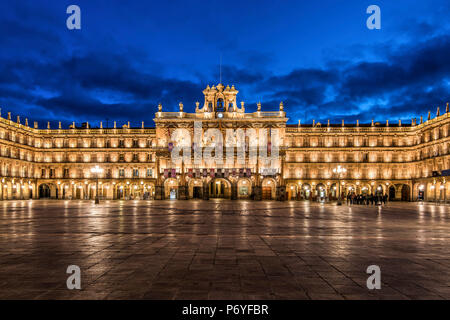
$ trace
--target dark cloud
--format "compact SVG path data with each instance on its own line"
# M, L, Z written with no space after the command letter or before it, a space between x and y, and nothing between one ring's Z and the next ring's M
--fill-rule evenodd
M175 70L184 63L172 64L172 57L184 57L188 62L195 54L186 49L191 47L189 38L174 51L160 51L156 43L142 48L129 44L146 42L128 32L119 42L112 34L107 37L96 36L94 25L86 27L90 32L68 32L64 27L64 15L54 16L51 10L43 10L38 6L12 5L11 14L6 15L7 6L1 4L0 24L0 39L0 105L3 109L3 116L7 110L36 121L94 122L106 119L131 122L136 126L143 120L150 124L158 103L162 103L165 111L177 111L180 100L184 103L186 111L194 111L196 101L202 101L202 90L209 84L216 84L220 76L218 64L193 66L188 64L184 70ZM242 48L244 42L238 33L228 33L227 27L220 25L216 28L197 23L195 17L189 17L190 28L206 30L199 37L211 48L224 53L226 58L221 70L224 84L235 85L240 92L238 99L246 101L246 111L256 110L256 102L261 101L264 110L278 110L278 103L282 100L291 123L310 122L313 118L324 123L329 119L334 122L359 120L364 121L420 117L449 99L450 79L450 37L446 29L436 22L407 20L399 29L407 32L398 42L366 43L353 43L341 48L329 50L320 65L309 66L302 61L283 68L286 72L280 72L277 68L284 56L277 54L277 49ZM183 38L185 30L174 25L166 26L173 38L156 35L160 41L172 42ZM64 4L58 4L57 12L65 13ZM210 15L207 21L216 21L216 15ZM186 77L181 75L199 69ZM196 53L208 50L199 47ZM267 38L267 42L278 40Z

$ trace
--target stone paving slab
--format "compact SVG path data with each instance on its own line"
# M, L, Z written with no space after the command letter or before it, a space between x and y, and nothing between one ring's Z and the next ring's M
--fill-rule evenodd
M353 206L299 202L202 200L196 201L105 201L96 206L90 201L4 201L0 202L0 299L450 299L450 207L443 205L408 203L390 203L385 206ZM82 290L68 290L66 286L66 270L69 265L78 265L81 269ZM368 290L366 268L370 265L381 266L382 290Z

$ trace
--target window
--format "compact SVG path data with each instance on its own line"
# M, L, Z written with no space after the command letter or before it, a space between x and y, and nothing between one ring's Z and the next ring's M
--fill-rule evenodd
M119 177L122 178L125 176L125 170L123 169L119 169Z
M45 169L41 169L41 178L45 178L46 176L46 170Z
M147 175L146 173L147 177L153 177L152 169L148 168L147 171Z
M54 178L55 176L54 177L55 169L50 169L50 178Z
M124 147L124 140L119 140L119 147L122 148Z
M119 161L122 161L123 163L124 159L124 154L119 154Z
M139 170L137 169L133 169L133 176L134 178L138 178L139 176Z
M69 176L69 169L68 168L64 168L63 176L64 178L68 178Z

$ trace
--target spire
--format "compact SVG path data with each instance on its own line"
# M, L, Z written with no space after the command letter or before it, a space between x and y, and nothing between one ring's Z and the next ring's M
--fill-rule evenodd
M257 110L258 112L261 111L261 102L258 102L257 105Z
M28 127L28 120L26 117L25 122L25 126Z
M446 113L450 112L449 111L449 104L447 101L446 106Z
M372 118L371 122L371 126L374 126L374 120Z
M436 116L439 117L440 115L440 109L438 105L437 110Z
M144 121L142 121L141 128L144 129Z
M330 120L328 119L327 124L328 128L330 125Z
M398 122L399 127L401 127L401 119L399 119Z
M50 122L48 120L47 125L47 129L48 129L52 128L50 126Z
M389 120L387 118L386 123L386 127L390 126L389 125Z
M431 111L428 111L428 120L432 119L431 118Z
M356 126L359 127L359 119L357 119L356 122Z
M221 85L222 81L222 53L220 56L220 80L219 82Z
M284 106L282 101L281 101L279 106L280 110L279 108L280 111L284 111Z
M423 124L423 116L421 116L420 119L420 124Z
M59 130L60 129L62 128L61 123L61 121L59 121L58 126Z
M17 116L17 124L20 124L20 116Z
M103 129L103 125L101 120L100 123L100 129Z
M184 107L182 102L180 102L179 105L179 111L182 112L183 112L183 109Z
M162 112L162 105L160 102L158 105L158 112Z

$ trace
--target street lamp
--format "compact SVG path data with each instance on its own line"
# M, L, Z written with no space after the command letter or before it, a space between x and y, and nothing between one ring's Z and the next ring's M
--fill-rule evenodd
M95 204L99 204L99 194L98 190L99 178L98 179L99 174L103 172L103 171L104 170L97 165L95 167L91 168L91 172L96 175L96 189Z
M333 170L333 172L337 174L338 178L338 200L337 205L342 205L341 199L341 195L340 186L341 185L340 181L340 177L341 173L344 173L348 170L338 165L336 169L335 167Z

